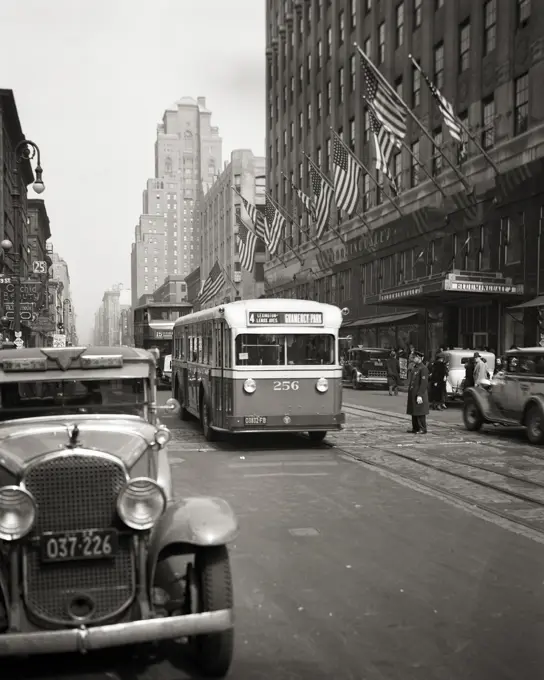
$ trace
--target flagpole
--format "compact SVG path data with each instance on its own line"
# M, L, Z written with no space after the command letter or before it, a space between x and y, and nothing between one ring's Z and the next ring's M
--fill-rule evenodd
M285 209L281 209L278 203L272 198L268 192L265 192L265 195L280 213L284 213L284 218L285 216L293 222L294 221L287 211ZM304 260L292 247L286 240L285 236L282 241L296 257L303 266Z
M455 121L461 128L467 136L475 145L490 165L496 174L500 174L498 166L495 163L473 134L469 130L457 115L455 115ZM414 58L412 54L409 54L408 57L412 62L415 68L417 68L420 73L428 84L429 79L419 64Z
M217 260L218 263L225 276L228 280L234 289L235 291L235 295L236 297L240 297L238 287L233 281L221 263Z
M334 196L334 185L328 177L321 171L307 154L303 150L303 154L314 169L321 177L322 181L326 181L331 188ZM331 223L332 221L329 216L329 225L328 225L345 246L347 242L344 237Z
M447 267L446 272L447 273L449 272L452 267L455 263L456 257L461 254L462 254L465 249L470 242L471 238L470 233L465 240L459 252L454 254L450 262Z
M428 179L430 179L441 194L445 198L447 197L443 189L429 172L419 158L417 158L409 146L403 139L397 139L403 148L407 150L411 157L424 172ZM377 118L375 109L370 101L363 95L362 98L373 112Z
M330 127L330 129L333 133L339 140L351 156L359 165L363 170L369 177L375 186L381 190L384 195L394 208L399 213L400 217L405 217L399 206L395 202L389 193L385 191L383 187L379 182L368 169L365 165L351 150L345 143L342 139L334 129L335 128Z
M437 148L457 177L469 192L473 192L473 188L465 177L446 155L437 146L432 136L419 120L417 117L387 80L375 66L371 60L367 56L356 42L354 45L361 56L372 69L375 75L379 78L380 82L388 88L389 92L393 94L396 100L401 103L404 109L418 126L426 137L430 140L433 147Z

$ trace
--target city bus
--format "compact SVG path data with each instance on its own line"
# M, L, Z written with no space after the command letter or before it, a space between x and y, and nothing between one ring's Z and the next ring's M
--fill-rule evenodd
M199 418L205 437L212 442L220 432L242 433L269 432L307 432L312 441L321 442L328 431L341 429L346 417L342 412L342 370L339 360L338 339L343 313L337 306L304 300L268 298L233 302L187 315L175 321L173 338L172 394L180 403L182 420L192 416Z

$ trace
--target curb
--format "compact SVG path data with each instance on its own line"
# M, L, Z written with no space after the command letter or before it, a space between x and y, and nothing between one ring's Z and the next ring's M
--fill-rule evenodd
M342 405L348 408L353 408L357 410L361 410L380 415L387 416L391 416L404 419L408 421L410 416L380 409L377 409L356 404L345 403ZM460 426L458 424L450 423L433 419L433 420L429 422L440 427L447 428L456 428Z

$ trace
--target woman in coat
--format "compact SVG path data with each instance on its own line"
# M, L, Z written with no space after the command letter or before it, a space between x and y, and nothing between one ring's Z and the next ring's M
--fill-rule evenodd
M429 412L428 385L429 385L429 372L426 366L422 363L423 353L415 351L414 356L414 365L410 377L407 399L407 414L412 417L412 429L407 432L414 434L427 434L427 429L426 417Z
M396 352L392 350L389 357L386 362L387 372L387 378L389 393L390 396L394 395L397 396L400 379L399 368L399 361L397 358Z

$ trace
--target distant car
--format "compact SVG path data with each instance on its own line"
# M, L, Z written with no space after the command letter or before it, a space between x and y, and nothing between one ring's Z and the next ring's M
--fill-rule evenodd
M463 418L466 429L477 432L486 423L511 426L525 426L528 440L534 444L544 444L544 347L534 347L511 350L506 353L506 364L504 369L495 374L491 380L484 381L481 386L468 388L464 393L464 403Z
M157 370L158 388L163 387L167 389L171 389L172 383L172 355L168 354L161 357Z
M390 355L390 350L381 348L373 348L360 346L348 350L346 360L343 366L343 383L350 384L355 389L361 389L368 386L376 386L387 387L387 366L386 362Z
M75 347L58 349L42 348L0 350L0 656L24 656L66 652L85 652L126 645L170 640L164 654L174 662L187 646L194 652L196 669L201 676L222 677L227 674L233 655L232 581L227 543L237 535L237 521L228 504L221 499L202 497L174 498L167 449L171 434L158 418L159 413L179 413L179 404L172 398L162 407L157 406L156 357L146 350L123 347ZM177 644L185 636L194 644Z

